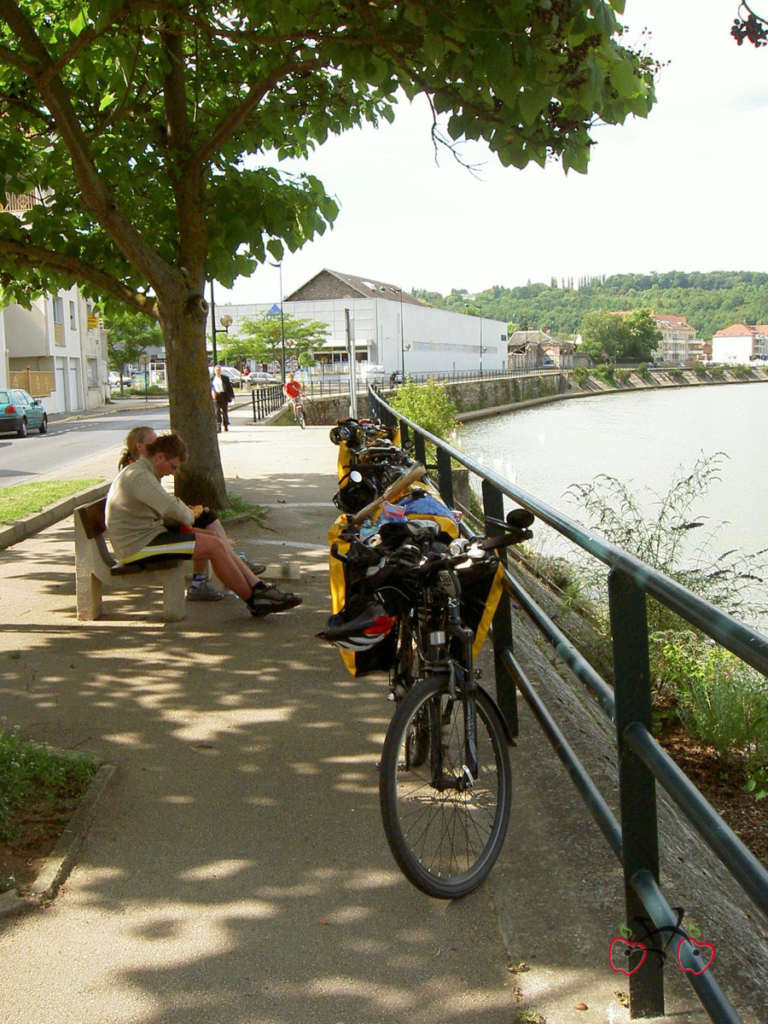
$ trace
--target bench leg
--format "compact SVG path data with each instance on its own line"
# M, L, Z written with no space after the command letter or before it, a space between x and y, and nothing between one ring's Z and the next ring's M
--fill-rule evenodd
M100 579L90 572L86 570L76 574L76 594L77 616L78 620L94 620L100 618L102 611L102 583Z
M165 621L182 621L186 616L185 576L183 563L167 571L163 584L164 606L163 617Z

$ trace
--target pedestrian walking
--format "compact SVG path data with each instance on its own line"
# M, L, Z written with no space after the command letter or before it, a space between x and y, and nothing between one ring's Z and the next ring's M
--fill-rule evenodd
M229 429L229 421L228 406L234 399L234 389L228 376L222 373L221 366L217 364L214 368L214 372L211 381L211 391L216 407L217 432L221 432L222 426L225 432Z

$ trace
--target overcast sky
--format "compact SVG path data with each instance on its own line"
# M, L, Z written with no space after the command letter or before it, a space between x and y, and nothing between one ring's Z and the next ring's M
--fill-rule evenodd
M408 288L420 287L445 293L456 287L478 292L495 284L512 287L534 281L603 274L673 270L767 270L765 217L768 122L768 48L739 47L729 34L739 0L626 0L625 21L631 42L640 42L642 29L650 30L650 52L668 64L657 77L657 103L647 120L631 119L622 126L599 129L587 176L563 172L559 164L524 169L502 168L491 154L476 147L466 151L472 162L483 161L479 178L473 177L444 151L435 164L426 104L403 105L393 126L352 131L323 145L306 165L338 200L342 209L331 231L283 260L283 288L286 295L324 268L372 277ZM264 266L250 280L239 279L232 291L216 289L216 303L276 301L279 293L278 270ZM768 16L768 0L755 0L756 9Z

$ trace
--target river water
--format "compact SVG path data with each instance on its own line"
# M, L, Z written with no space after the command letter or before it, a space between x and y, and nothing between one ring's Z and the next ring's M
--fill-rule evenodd
M711 544L716 553L735 547L748 554L768 546L768 480L765 469L768 446L768 384L754 383L641 391L559 401L460 426L457 446L514 484L580 522L585 522L584 512L564 494L572 483L588 483L601 472L631 483L644 511L652 516L657 494L666 492L678 468L691 469L698 456L724 452L719 481L693 505L691 512L706 524L703 529L691 531L699 543L715 528L720 527ZM560 544L545 532L541 540L544 550L557 552Z

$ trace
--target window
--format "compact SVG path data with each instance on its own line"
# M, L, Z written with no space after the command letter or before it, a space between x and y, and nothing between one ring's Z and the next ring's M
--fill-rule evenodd
M95 358L87 358L87 381L88 387L99 387L98 372L98 360Z
M64 334L63 317L63 300L59 297L54 297L52 301L53 311L53 333L56 346L65 346L66 342Z
M77 327L76 307L74 301L69 301L69 312L70 326L71 330L76 331Z

